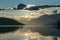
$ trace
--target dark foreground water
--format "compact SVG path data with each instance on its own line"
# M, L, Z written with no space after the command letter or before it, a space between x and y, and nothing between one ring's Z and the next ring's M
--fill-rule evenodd
M53 28L50 28L50 29L47 28L40 29L40 32L38 32L39 30L38 29L39 27L30 27L30 28L29 27L24 27L24 28L17 28L17 30L15 30L13 32L11 31L6 33L0 33L0 40L54 40L55 39L56 40L56 37L59 40L60 39L59 36L57 36L55 35L53 36L52 34L55 34L56 33L57 35L60 32L57 30L55 28L53 29ZM44 36L42 32L44 32L45 35ZM6 30L10 30L11 28L10 29L6 29ZM54 30L55 30L55 33L54 33ZM48 29L47 31L46 29ZM50 32L48 32L49 30ZM12 29L14 29L12 28ZM1 31L1 29L0 30ZM41 28L41 27L40 27ZM16 29L16 28L15 28ZM4 29L3 29L4 30ZM32 30L31 30L32 29ZM35 31L34 30L35 30ZM53 32L53 33L52 32ZM57 32L57 33L56 32ZM42 33L42 34L41 33ZM51 33L52 33L52 34Z

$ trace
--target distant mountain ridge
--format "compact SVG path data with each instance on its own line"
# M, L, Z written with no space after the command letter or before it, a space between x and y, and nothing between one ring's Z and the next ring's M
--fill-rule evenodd
M37 5L39 6L35 5L25 4L18 4L18 5L10 8L9 6L7 9L18 10L24 9L25 10L39 10L39 8L44 8L42 9L46 8L55 7L60 7L60 5ZM1 10L6 10L4 9L0 9Z

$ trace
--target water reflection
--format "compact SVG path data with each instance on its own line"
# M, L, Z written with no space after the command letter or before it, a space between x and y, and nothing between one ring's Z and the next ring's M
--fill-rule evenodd
M52 40L54 38L50 36L43 36L41 35L37 32L33 32L29 30L26 32L25 32L21 29L19 29L14 32L7 33L3 34L0 34L0 40Z

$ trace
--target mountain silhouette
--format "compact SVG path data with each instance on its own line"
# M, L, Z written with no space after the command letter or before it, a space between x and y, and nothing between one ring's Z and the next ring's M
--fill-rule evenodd
M0 17L0 25L23 25L23 23L21 23L15 20L7 18Z
M47 35L54 36L60 36L60 30L59 32L60 28L60 14L54 14L50 15L43 15L38 18L33 19L26 23L29 24L30 24L28 28L29 29L32 31L38 32L42 35L47 36ZM30 27L30 25L31 25L31 26ZM33 27L33 25L34 25L34 26Z
M18 29L18 28L23 28L23 25L25 24L19 22L12 19L9 19L9 18L0 17L0 33L8 33L8 32L12 32ZM16 25L22 25L18 27L18 26L16 26ZM11 25L11 26L8 26L8 25ZM5 26L4 28L3 26ZM15 25L15 26L12 26ZM7 27L6 27L7 26Z
M25 6L26 8L26 5L24 4L19 4L17 7L18 10L23 9L24 9Z

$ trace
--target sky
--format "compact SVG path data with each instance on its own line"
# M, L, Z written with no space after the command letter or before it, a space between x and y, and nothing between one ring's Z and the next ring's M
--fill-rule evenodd
M42 5L49 5L60 4L60 0L0 0L0 8L4 8L16 6L19 4L23 3L24 4L29 4Z

